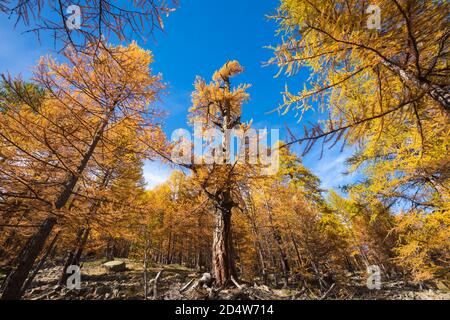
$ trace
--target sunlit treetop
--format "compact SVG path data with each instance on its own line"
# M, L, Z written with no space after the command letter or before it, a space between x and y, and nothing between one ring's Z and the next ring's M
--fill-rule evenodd
M229 61L224 66L214 73L211 82L207 83L204 79L197 77L194 84L195 91L192 94L192 103L190 119L191 122L200 121L204 123L218 126L222 128L225 123L223 118L227 117L226 123L226 127L230 129L239 124L242 110L242 105L250 98L246 91L250 86L246 84L242 84L236 87L231 87L230 78L243 72L243 67L236 61Z

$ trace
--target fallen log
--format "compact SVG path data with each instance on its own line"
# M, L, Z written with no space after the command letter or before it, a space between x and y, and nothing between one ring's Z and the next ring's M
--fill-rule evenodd
M335 286L334 282L329 289L320 297L320 300L324 300L334 287Z
M164 270L165 269L163 269L159 271L154 279L150 280L149 284L153 284L153 298L155 301L158 297L158 283L161 276Z
M241 290L242 290L243 287L235 280L233 276L231 276L231 280L236 287Z
M196 279L191 279L188 283L183 286L179 291L181 293L185 291L192 285L195 280Z

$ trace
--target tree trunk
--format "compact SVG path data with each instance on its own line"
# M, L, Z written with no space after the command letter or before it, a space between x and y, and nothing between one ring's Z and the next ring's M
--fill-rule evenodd
M167 264L171 264L172 257L171 250L172 238L172 234L171 229L169 232L168 245L166 258L166 262Z
M145 241L144 260L143 272L144 284L144 300L147 300L148 296L148 275L147 271L148 267L148 252L150 247L150 243L148 237L148 232L145 232Z
M110 236L107 240L107 243L105 253L105 257L107 261L111 261L114 260L114 241Z
M80 243L77 249L76 253L74 257L74 264L81 266L81 258L82 254L87 242L90 232L90 228L86 228L85 230L84 228L84 233Z
M275 240L280 256L280 261L283 273L284 280L285 284L285 286L288 286L289 282L289 273L290 269L285 250L284 250L281 236L279 232L276 228L273 229L273 236Z
M11 232L11 233L2 244L2 249L5 253L9 251L9 252L13 252L14 251L12 245L13 243L14 245L14 240L16 239L17 231L18 227L20 224L26 217L31 210L30 209L26 209L20 216L16 222L15 225L16 226ZM8 261L7 265L15 265L16 261L17 261L17 257L14 257ZM3 283L2 287L2 289L4 285ZM1 254L0 258L2 258Z
M199 216L197 222L196 242L196 249L195 247L196 253L196 269L198 270L202 270L203 265L204 267L203 261L203 257L202 252L203 248L202 247L202 237L201 233L202 227L202 218L203 217Z
M11 272L5 282L4 290L1 299L4 300L17 300L21 298L23 285L36 259L42 250L48 237L57 221L55 217L48 217L42 224L36 233L30 238L20 254L17 268Z
M69 274L67 274L67 268L71 265L76 265L80 267L80 263L83 250L87 241L90 232L90 228L82 228L78 233L76 243L77 247L75 252L71 250L68 254L68 258L66 260L62 273L60 280L60 285L65 285L69 276Z
M71 265L76 265L80 267L82 253L87 242L90 232L90 228L82 228L78 231L75 243L76 247L77 245L76 251L72 250L69 252L62 273L60 280L60 284L65 285L69 276L67 273L67 268ZM99 187L102 191L106 189L109 183L112 173L112 169L105 170L106 171L101 184ZM95 216L102 202L101 200L96 200L94 204L91 207L90 211L89 216Z
M265 201L266 211L267 211L269 220L271 232L280 256L280 261L282 269L284 279L285 283L285 286L288 286L289 282L289 273L290 269L286 253L284 249L284 246L282 238L277 226L275 226L273 221L272 212L268 202L266 198L265 197Z
M213 237L212 264L214 277L217 285L221 287L226 287L232 283L231 279L232 275L237 280L236 270L234 262L232 245L231 222L231 205L227 208L222 208L222 210L217 210L215 214L215 223Z
M410 72L406 71L390 61L382 60L382 64L402 78L402 80L409 84L421 89L427 92L441 107L449 116L450 114L450 86L441 86L431 83L425 79L421 79L416 76Z
M298 245L296 241L293 233L291 231L290 236L291 236L291 240L293 244L297 257L298 261L298 265L299 267L303 267L304 263L299 251Z
M254 245L257 250L257 254L259 259L261 276L264 284L267 284L267 272L264 257L263 247L261 243L261 238L259 234L258 227L253 214L251 214L255 212L253 204L253 202L251 202L251 213L247 210L245 211L246 215L249 220L254 240ZM246 207L247 209L247 204Z
M199 271L202 270L202 259L201 248L199 247L195 250L197 250L196 254L196 258L195 269Z
M67 274L67 270L72 263L72 262L74 258L74 254L72 250L68 252L67 255L62 271L61 276L59 282L60 285L62 285L66 284L68 276L70 276Z
M60 284L62 285L66 283L68 276L66 273L68 267L72 264L74 257L74 248L72 248L67 254L67 255L63 268L62 273L60 278L59 283ZM75 242L75 243L77 246L79 242L80 243L82 237L83 229L79 229L81 230L78 230Z
M55 246L57 241L60 234L60 232L58 232L53 239L47 249L45 253L41 258L39 262L34 270L30 276L25 283L22 289L22 295L27 291L36 276L45 263L47 259L51 254L53 249Z

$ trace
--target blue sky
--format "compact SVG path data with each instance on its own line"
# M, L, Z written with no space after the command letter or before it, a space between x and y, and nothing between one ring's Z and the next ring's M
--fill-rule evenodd
M136 39L140 45L153 51L155 57L154 70L162 73L164 81L168 84L167 92L163 97L162 106L168 113L165 123L165 130L170 138L172 131L178 128L188 128L186 124L187 111L190 106L190 96L196 74L209 79L214 71L219 68L228 60L238 60L245 69L245 73L235 78L234 83L249 83L253 86L249 90L252 99L244 106L243 116L244 120L252 119L256 128L279 128L281 137L286 138L285 123L295 132L295 127L300 128L293 112L283 116L271 111L278 106L282 98L281 93L287 83L290 88L301 88L309 75L306 69L293 78L288 79L284 76L274 77L278 71L276 66L263 67L263 63L269 60L272 54L271 50L263 47L277 44L280 40L275 36L276 26L275 21L269 21L266 16L274 13L279 1L259 0L230 0L224 1L184 0L173 14L165 20L165 31L156 33L154 41L143 42ZM54 48L49 34L42 35L40 44L33 34L22 33L23 28L13 29L13 21L8 20L5 15L0 15L0 73L9 72L14 75L21 73L26 78L39 56L50 53ZM320 159L319 150L313 149L303 160L305 165L321 178L324 188L335 188L353 180L351 176L343 175L345 168L344 160L349 154L349 150L341 153L338 147L329 151ZM144 174L149 188L166 181L172 169L156 161L145 163ZM315 121L318 115L311 111L305 116L304 121Z

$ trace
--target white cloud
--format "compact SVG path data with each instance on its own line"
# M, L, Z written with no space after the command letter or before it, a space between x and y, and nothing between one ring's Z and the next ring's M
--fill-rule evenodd
M144 178L147 184L147 189L152 189L168 180L173 170L169 165L165 164L158 160L154 161L145 161L144 166L143 172Z
M321 181L321 185L323 189L338 189L338 187L354 182L357 177L357 173L346 174L348 168L345 162L348 157L353 153L353 149L349 148L340 153L339 148L334 148L330 150L325 150L322 158L320 160L320 151L317 151L307 156L308 160L304 163L310 168L313 173L319 177Z

